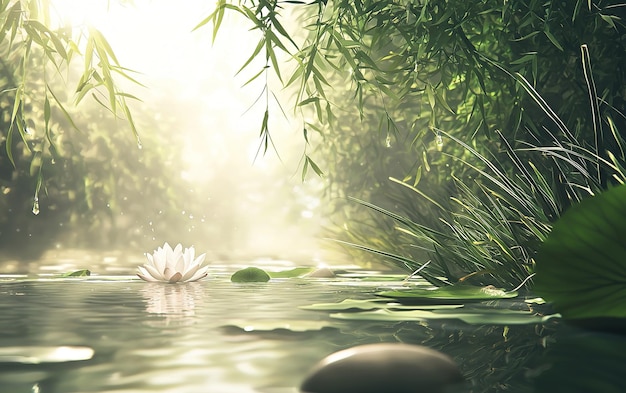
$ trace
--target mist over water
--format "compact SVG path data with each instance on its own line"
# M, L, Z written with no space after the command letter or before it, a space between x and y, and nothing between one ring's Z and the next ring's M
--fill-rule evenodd
M236 75L261 38L243 20L227 14L215 44L211 42L212 28L210 24L192 32L193 28L212 11L214 4L196 0L181 3L137 0L130 4L110 3L107 9L97 10L90 5L84 20L99 29L108 40L122 66L140 72L133 75L145 88L119 80L126 91L139 97L143 102L130 102L141 139L139 160L153 158L155 150L163 152L161 165L168 173L150 173L144 180L176 184L171 196L185 201L177 207L152 203L153 195L122 195L115 223L129 225L140 240L127 245L150 251L166 241L174 244L179 242L221 259L261 257L308 260L319 258L316 236L321 223L319 210L322 180L311 174L303 184L299 164L304 147L300 120L285 117L270 95L270 128L275 146L270 146L264 155L259 136L265 106L264 95L257 101L263 89L264 77L242 87L263 65L258 64ZM270 87L280 94L280 83L270 80ZM290 115L290 104L284 100L286 116ZM81 2L73 6L75 12L80 12ZM125 137L134 138L130 129Z

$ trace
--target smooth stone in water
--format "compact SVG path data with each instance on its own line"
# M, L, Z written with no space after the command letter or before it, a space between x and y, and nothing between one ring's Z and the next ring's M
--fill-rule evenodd
M423 346L395 343L362 345L339 351L328 356L317 364L302 384L300 389L302 393L437 393L444 392L451 386L462 382L463 378L455 362L448 356L440 352Z
M306 277L317 278L335 278L336 276L334 272L331 269L327 268L319 268L310 273L306 275Z

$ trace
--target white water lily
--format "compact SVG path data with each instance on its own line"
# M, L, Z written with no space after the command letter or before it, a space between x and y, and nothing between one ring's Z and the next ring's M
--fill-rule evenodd
M138 267L138 271L137 276L145 281L156 282L158 281L171 283L182 282L190 282L199 280L207 276L208 266L201 267L206 255L202 254L195 259L195 250L193 246L183 250L181 243L177 244L174 249L166 242L162 248L160 247L151 254L145 253L148 263Z

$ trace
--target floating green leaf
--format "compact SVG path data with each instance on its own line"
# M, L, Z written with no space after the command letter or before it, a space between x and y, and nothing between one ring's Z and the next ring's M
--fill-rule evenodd
M550 319L558 316L558 314L543 316L538 315L528 311L521 311L501 309L488 309L459 311L455 310L448 310L430 311L424 310L396 311L385 309L354 313L339 313L329 314L332 318L348 320L389 321L397 322L406 321L423 321L434 320L457 319L469 324L513 325L544 323Z
M434 289L425 289L417 288L406 290L397 290L380 292L375 295L391 298L395 298L401 301L423 302L430 303L435 302L439 303L443 302L476 301L491 300L513 298L517 296L517 292L513 291L508 292L492 286L480 287L460 285L456 286L441 287Z
M576 319L585 318L626 318L626 305L623 301L626 297L626 186L620 186L583 201L566 212L555 224L551 232L539 251L536 260L535 292L553 304L554 308L566 318Z
M388 309L405 309L412 310L419 309L423 310L428 309L454 309L463 307L463 305L451 305L447 304L429 305L405 305L397 303L388 302L387 300L375 299L367 299L363 300L351 299L346 299L337 303L321 303L304 306L299 307L306 310L325 311L359 310Z
M78 270L70 272L65 273L60 276L62 277L83 277L90 276L91 274L90 270L86 269L81 269L83 270Z
M270 280L270 275L265 271L259 268L253 267L249 267L240 270L234 273L231 277L231 282L266 282Z
M310 272L315 269L312 267L299 267L288 270L273 272L267 272L271 278L291 278L300 277Z

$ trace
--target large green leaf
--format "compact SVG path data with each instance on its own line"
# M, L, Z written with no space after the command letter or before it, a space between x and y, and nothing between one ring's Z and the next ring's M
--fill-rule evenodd
M555 224L550 234L540 249L536 259L536 274L534 291L553 304L555 309L568 319L594 318L626 318L626 229L626 186L620 186L583 201L566 212Z

